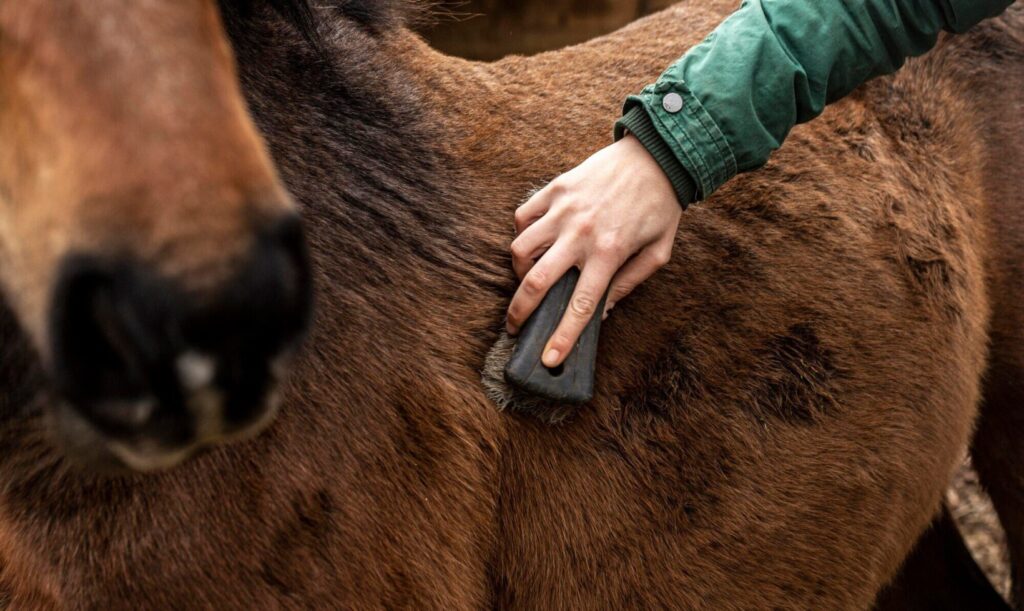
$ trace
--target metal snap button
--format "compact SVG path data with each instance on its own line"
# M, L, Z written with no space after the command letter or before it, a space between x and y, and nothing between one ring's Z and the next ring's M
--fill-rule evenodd
M678 113L683 108L684 104L682 96L677 93L670 93L663 97L663 108L668 112L672 114Z

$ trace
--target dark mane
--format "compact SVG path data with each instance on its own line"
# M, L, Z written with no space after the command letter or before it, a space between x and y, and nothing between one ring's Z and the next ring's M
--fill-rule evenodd
M349 20L370 31L377 32L406 23L410 16L424 14L427 3L414 0L328 0L315 3L311 0L218 0L226 19L247 18L255 11L268 7L293 26L309 41L314 44L319 44L320 36L317 24L324 15Z

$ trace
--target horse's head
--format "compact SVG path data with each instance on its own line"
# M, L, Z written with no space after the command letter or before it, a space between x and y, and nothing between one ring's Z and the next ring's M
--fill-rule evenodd
M214 0L22 0L0 3L0 249L0 287L41 357L59 397L49 415L72 453L93 462L112 458L137 470L170 466L204 443L254 431L273 414L274 386L309 317L309 270L296 213L276 175L264 145L246 111Z

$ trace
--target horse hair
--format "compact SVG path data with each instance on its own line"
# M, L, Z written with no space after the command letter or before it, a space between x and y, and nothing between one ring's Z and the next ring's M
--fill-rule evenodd
M300 32L305 39L316 47L323 43L317 28L317 12L325 11L350 20L371 31L376 32L401 24L410 16L422 12L426 4L408 0L331 0L314 6L310 0L220 0L222 11L227 19L239 17L249 18L260 5L266 5Z
M976 430L972 456L1012 539L1020 600L1024 600L1024 505L1020 488L1020 379L1024 378L1021 185L1024 153L1016 94L1022 87L1024 5L941 46L894 77L874 81L797 131L763 170L738 177L680 226L674 259L619 306L603 328L595 400L583 408L540 414L497 383L510 343L502 334L504 310L516 286L508 255L513 213L525 194L607 144L620 102L721 21L730 3L691 0L601 39L555 53L477 64L443 56L403 26L421 4L405 0L219 0L244 99L281 178L303 216L317 290L314 326L283 390L279 418L260 437L209 451L167 473L108 478L75 470L47 435L45 415L54 408L42 370L13 313L0 309L0 595L12 608L95 607L537 608L870 607L939 510L944 489ZM197 151L219 135L219 114L194 135ZM153 166L157 186L183 178L170 167ZM116 125L104 125L101 150L115 150ZM174 105L210 112L198 94ZM112 232L125 205L106 204ZM127 91L144 96L139 84L113 71Z

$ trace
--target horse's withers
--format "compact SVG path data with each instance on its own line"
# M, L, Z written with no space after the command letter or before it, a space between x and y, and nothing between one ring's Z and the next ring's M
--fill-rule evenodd
M0 156L0 286L62 395L50 418L66 444L80 459L147 469L173 465L203 443L251 431L270 419L274 385L308 318L310 282L303 238L291 201L282 188L238 91L232 56L213 3L203 0L154 4L75 1L57 4L31 0L0 5L0 128L5 140Z

